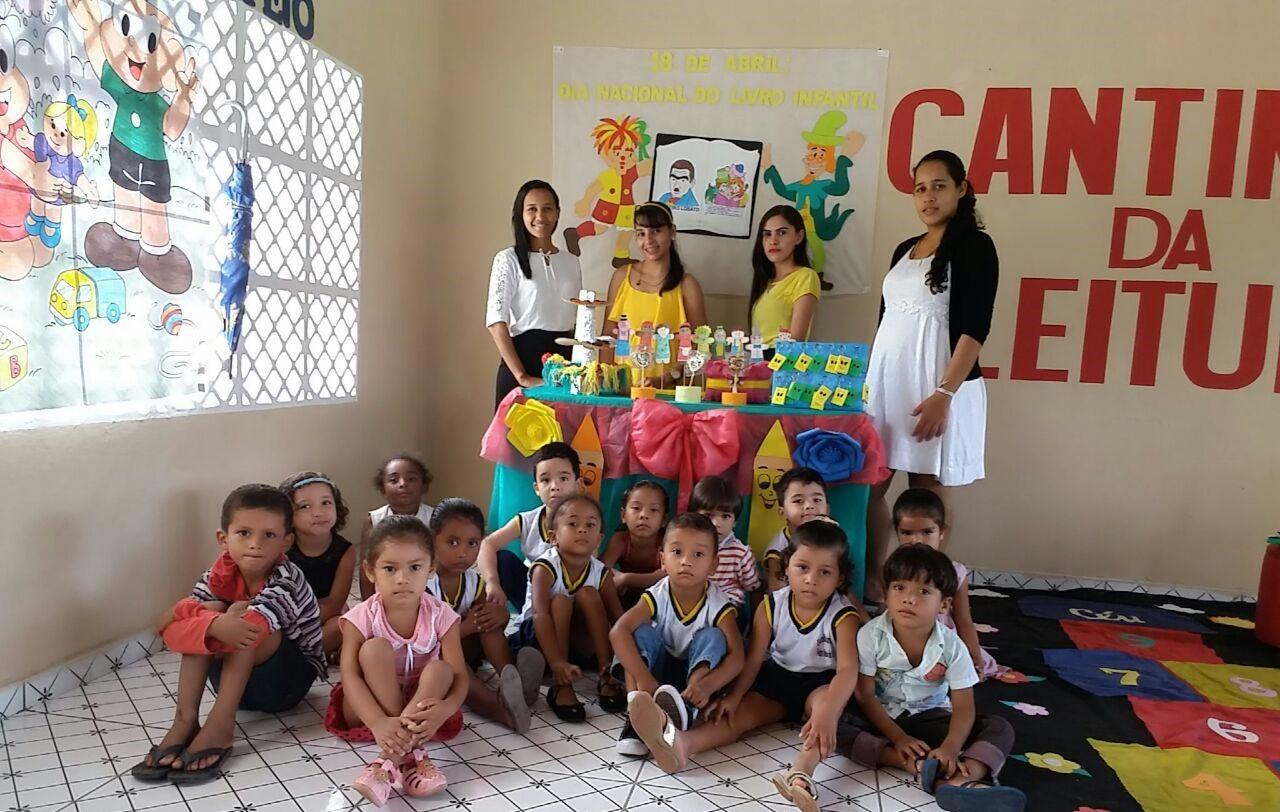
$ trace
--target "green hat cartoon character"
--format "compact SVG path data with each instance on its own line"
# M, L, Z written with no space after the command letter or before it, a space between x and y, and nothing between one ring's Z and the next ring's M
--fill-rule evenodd
M850 192L849 170L852 165L852 158L865 144L865 135L853 129L843 134L839 132L847 123L848 117L843 111L829 110L820 115L812 129L800 133L806 144L802 162L806 173L799 180L786 184L772 162L770 145L765 145L761 163L765 169L764 180L772 185L777 194L795 205L805 222L807 240L813 254L814 270L823 277L825 263L824 243L837 239L845 222L853 213L853 208L842 210L838 202L827 208L828 198L842 197ZM833 285L823 278L822 285L823 290L831 290Z

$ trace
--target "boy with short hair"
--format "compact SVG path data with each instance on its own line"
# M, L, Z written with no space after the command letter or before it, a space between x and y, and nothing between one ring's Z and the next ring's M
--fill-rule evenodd
M869 767L888 765L916 773L924 790L935 795L942 809L979 812L1018 812L1025 807L1025 795L1018 789L998 785L995 779L1013 747L1013 727L1003 718L975 714L973 687L979 680L965 643L937 618L949 605L958 585L955 569L946 554L919 543L902 545L885 563L886 611L860 629L858 636L859 676L855 697L862 714L846 713L841 730L842 745L850 746L852 758Z
M644 592L637 604L622 615L609 634L616 656L615 672L624 671L630 698L639 691L650 695L681 730L687 729L702 708L741 671L744 656L742 639L736 621L737 607L709 578L717 563L718 532L709 519L696 513L684 513L669 522L662 546L662 565L666 576ZM628 720L616 744L619 753L643 757L647 750Z
M223 552L196 584L190 597L179 601L159 623L167 647L182 654L174 721L166 735L131 772L137 780L194 783L215 778L231 750L237 709L279 713L301 702L318 676L326 674L318 603L301 570L284 556L292 541L293 504L279 488L258 484L238 487L224 501L217 541ZM202 726L198 718L206 678L210 679L218 696Z
M551 549L549 517L557 501L578 492L580 488L580 460L576 451L565 442L549 442L534 454L534 489L542 503L538 508L519 513L506 524L483 540L476 565L485 582L486 600L505 607L510 600L517 608L524 606L529 581L528 566ZM505 548L518 538L524 560Z
M748 546L736 537L734 530L742 505L742 499L731 481L721 476L708 476L699 481L693 489L689 504L689 511L707 517L715 527L718 538L717 565L709 577L710 582L721 588L738 609L740 629L751 620L750 608L754 607L762 581L754 556Z
M808 521L830 515L825 482L815 470L805 467L794 467L786 472L780 479L776 489L779 509L786 522L784 527L767 546L763 559L767 588L770 593L785 586L782 562L791 535L801 525Z

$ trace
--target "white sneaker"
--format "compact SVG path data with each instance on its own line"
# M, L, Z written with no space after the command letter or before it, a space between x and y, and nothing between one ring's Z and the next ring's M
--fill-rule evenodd
M691 709L678 691L674 686L667 684L659 687L653 694L654 702L666 713L678 730L683 731L688 730L692 719Z
M631 723L627 721L620 734L615 745L615 751L621 755L635 757L643 757L649 754L648 748L639 737Z

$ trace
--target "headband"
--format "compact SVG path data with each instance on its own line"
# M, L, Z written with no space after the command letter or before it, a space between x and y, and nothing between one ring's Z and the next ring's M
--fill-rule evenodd
M304 479L292 485L289 489L292 492L310 484L321 483L329 485L331 488L335 486L332 481L326 477L322 476L317 476Z
M658 207L665 211L674 220L672 210L669 205L661 201L648 201L637 206L637 211L649 207Z

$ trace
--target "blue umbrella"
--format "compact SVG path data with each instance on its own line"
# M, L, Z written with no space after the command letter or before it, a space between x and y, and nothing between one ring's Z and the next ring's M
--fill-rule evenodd
M240 160L234 165L231 175L222 187L222 193L230 204L230 215L227 229L228 241L227 253L221 264L219 303L223 310L225 338L232 353L238 348L250 276L249 259L252 234L254 195L253 176L247 153L247 115L243 105L232 103L242 114Z

